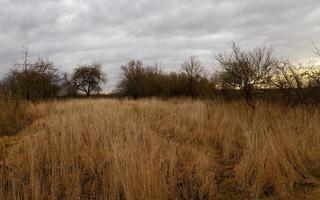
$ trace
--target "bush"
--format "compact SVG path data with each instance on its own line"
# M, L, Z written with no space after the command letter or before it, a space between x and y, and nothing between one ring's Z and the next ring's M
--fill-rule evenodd
M11 70L2 81L3 86L9 95L15 99L17 98L22 99L34 101L39 100L52 98L57 96L60 89L60 75L57 69L54 64L47 60L39 58L35 63L29 63L24 69L16 68Z

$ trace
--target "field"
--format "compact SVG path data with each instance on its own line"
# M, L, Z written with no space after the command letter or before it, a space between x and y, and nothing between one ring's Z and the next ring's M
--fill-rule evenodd
M38 116L36 120L15 136L0 138L0 199L125 199L129 200L172 199L298 199L320 199L320 109L312 106L303 106L289 107L262 102L258 102L255 110L248 108L244 102L197 101L176 99L165 101L153 99L149 100L101 100L77 100L53 101L29 106L28 111Z

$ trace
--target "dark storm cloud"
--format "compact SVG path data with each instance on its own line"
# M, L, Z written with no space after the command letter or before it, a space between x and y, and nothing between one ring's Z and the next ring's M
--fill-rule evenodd
M109 90L116 81L118 77L119 66L134 58L145 60L148 63L161 62L164 69L177 69L182 60L192 54L199 56L206 65L211 67L214 63L214 53L228 50L232 41L239 42L241 46L248 48L260 45L272 45L280 56L288 56L298 60L305 59L312 56L312 42L320 44L320 2L316 0L267 0L261 1L251 0L145 0L27 0L0 0L0 77L9 69L8 63L17 58L21 51L21 47L27 45L34 56L40 55L45 56L54 61L61 70L70 72L76 64L87 63L97 60L101 61L110 77Z

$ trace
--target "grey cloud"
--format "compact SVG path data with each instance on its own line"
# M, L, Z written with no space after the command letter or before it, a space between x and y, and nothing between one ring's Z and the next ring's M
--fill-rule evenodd
M99 60L104 66L110 80L105 89L110 90L119 78L119 66L126 63L130 59L141 59L148 63L160 62L165 70L177 70L182 60L193 54L198 56L208 68L215 66L214 54L229 49L232 41L236 41L243 47L250 48L260 45L268 45L273 46L279 55L292 57L297 60L312 57L312 42L320 44L320 2L316 0L305 1L301 0L265 0L259 1L253 0L146 0L16 0L0 0L0 77L10 68L9 63L20 56L22 46L27 45L34 56L40 55L45 56L52 60L61 70L70 72L75 65Z

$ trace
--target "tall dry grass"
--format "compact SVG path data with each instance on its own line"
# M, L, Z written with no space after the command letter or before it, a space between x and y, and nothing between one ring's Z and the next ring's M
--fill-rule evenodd
M28 108L31 107L30 103L25 102L16 100L6 100L0 97L0 137L3 136L8 136L16 134L18 132L25 127L31 123L34 117L32 113L28 111Z
M162 101L158 100L121 101L113 100L70 100L61 102L42 103L33 108L33 112L45 115L18 135L12 143L3 148L0 163L0 199L178 199L319 199L320 163L320 116L319 109L314 107L288 107L260 102L254 111L246 107L244 102L213 102L181 100Z

